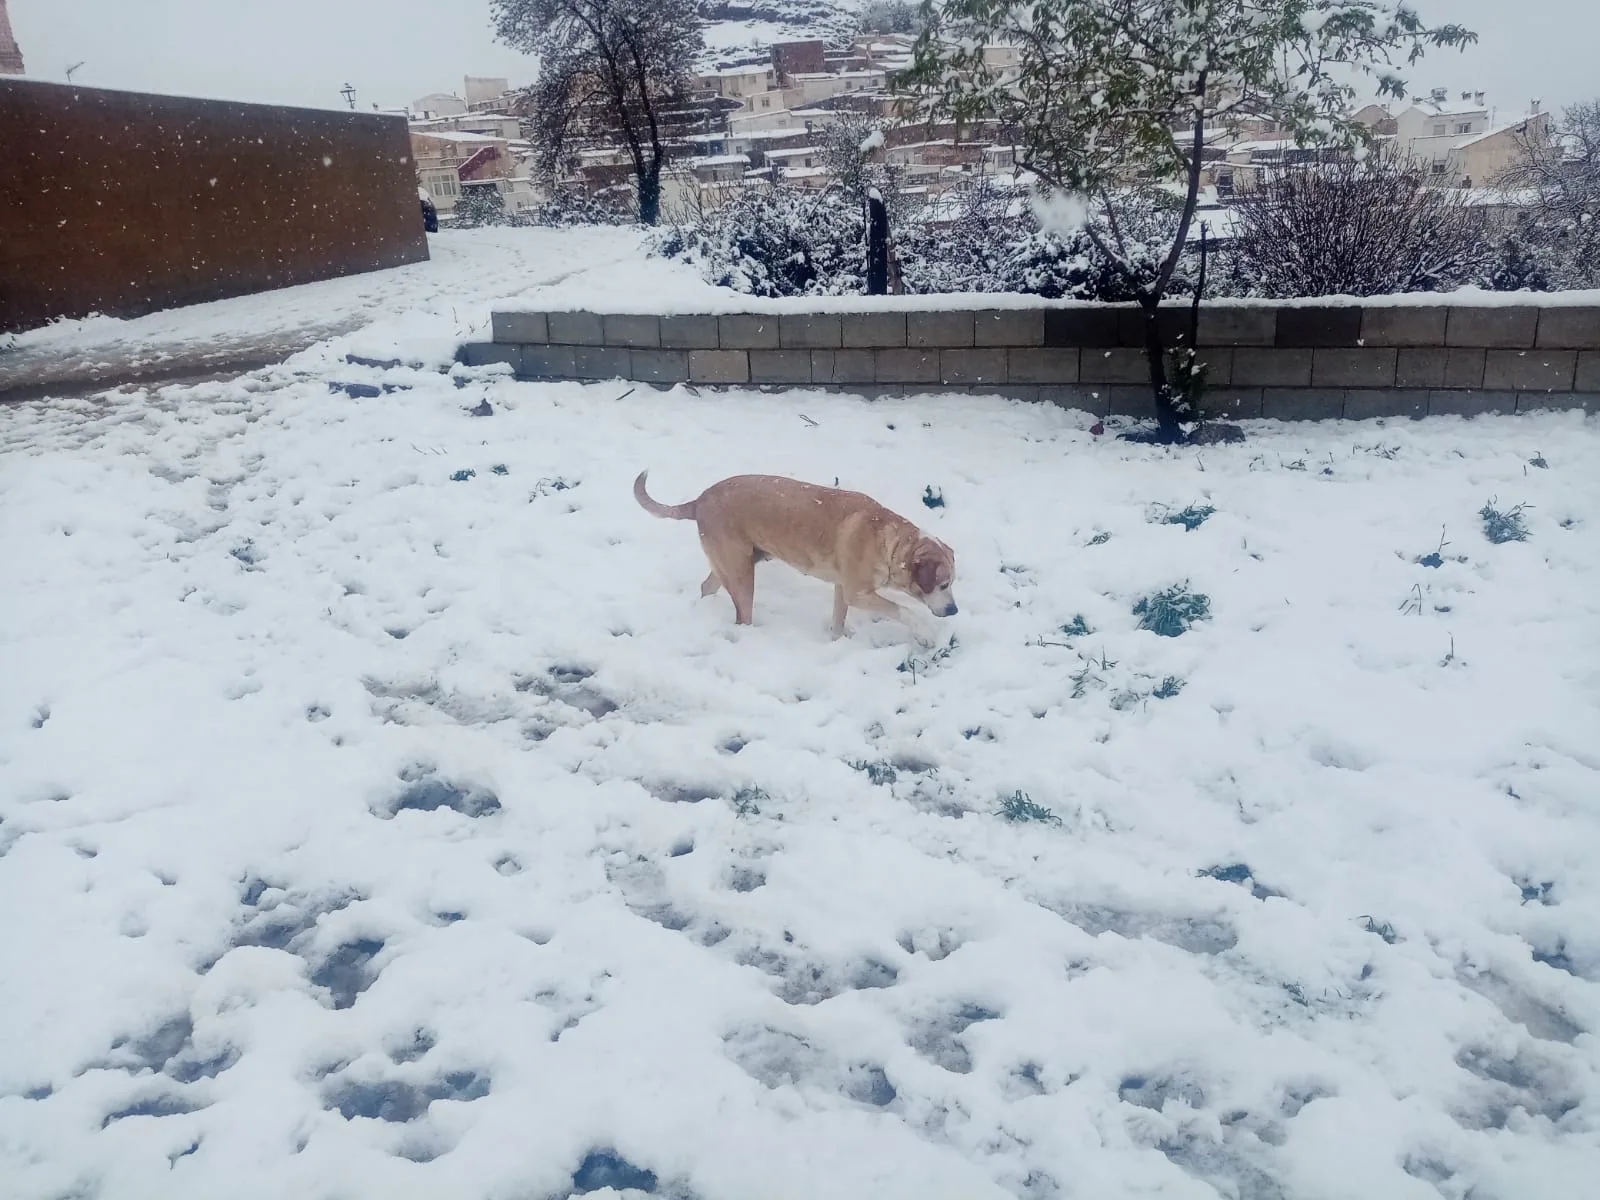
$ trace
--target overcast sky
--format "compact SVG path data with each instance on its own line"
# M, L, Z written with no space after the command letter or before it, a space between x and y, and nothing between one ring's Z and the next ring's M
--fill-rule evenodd
M62 81L69 66L82 61L73 81L87 85L322 107L341 106L340 88L349 81L361 107L398 107L433 91L460 91L464 74L506 76L515 84L529 82L528 59L495 43L488 27L488 0L7 0L13 26L31 77ZM1480 33L1480 45L1464 53L1437 52L1407 74L1413 93L1444 85L1454 92L1481 88L1503 113L1521 113L1535 96L1549 108L1600 95L1593 59L1600 42L1600 0L1415 0L1415 7L1431 21L1458 20Z

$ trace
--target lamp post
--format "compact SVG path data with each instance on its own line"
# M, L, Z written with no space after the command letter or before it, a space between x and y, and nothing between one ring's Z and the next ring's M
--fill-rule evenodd
M354 112L355 106L355 89L347 82L341 90L340 88L340 93L345 99L350 109Z

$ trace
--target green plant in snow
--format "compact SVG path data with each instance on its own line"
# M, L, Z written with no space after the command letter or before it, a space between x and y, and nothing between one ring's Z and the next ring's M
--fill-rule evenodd
M1502 544L1513 541L1526 541L1529 536L1523 513L1527 505L1521 504L1503 512L1495 508L1493 499L1479 511L1486 537L1492 544Z
M1165 637L1176 637L1187 631L1195 621L1210 618L1210 602L1207 596L1189 591L1186 583L1174 586L1140 599L1133 608L1133 614L1140 617L1139 627Z
M1012 823L1034 822L1061 825L1061 819L1049 809L1038 804L1025 792L1019 790L1002 800L995 814Z

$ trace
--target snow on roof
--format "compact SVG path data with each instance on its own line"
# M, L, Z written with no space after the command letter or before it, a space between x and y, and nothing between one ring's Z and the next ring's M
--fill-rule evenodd
M744 154L724 154L688 158L687 162L689 166L709 166L739 164L748 164L750 158Z
M796 168L787 168L782 171L782 178L789 179L817 178L829 173L826 167L800 167Z
M1457 148L1465 148L1512 130L1518 129L1530 123L1534 118L1521 118L1515 121L1503 123L1478 134L1465 138L1457 143Z
M1297 142L1293 139L1271 139L1269 140L1257 140L1241 141L1226 148L1228 153L1241 152L1255 153L1260 152L1280 152L1286 150L1300 148Z
M806 146L804 147L775 149L766 151L766 157L773 159L785 159L816 154L817 150L815 146Z
M1478 115L1488 114L1488 106L1467 102L1446 102L1441 104L1428 98L1423 98L1415 101L1414 108L1430 116L1443 117Z
M503 143L506 139L489 135L464 132L440 131L418 131L417 135L447 142L478 143Z

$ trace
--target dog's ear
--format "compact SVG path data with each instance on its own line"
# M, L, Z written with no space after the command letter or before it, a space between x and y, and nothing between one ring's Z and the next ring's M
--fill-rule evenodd
M919 547L919 553L912 558L911 571L912 581L918 592L929 595L937 589L937 561L924 547Z

